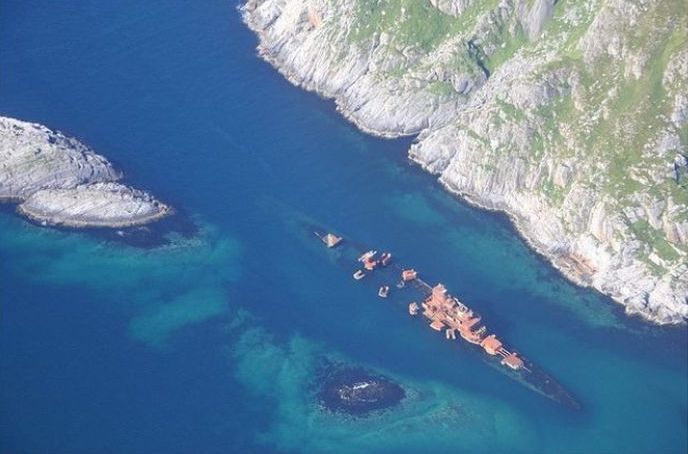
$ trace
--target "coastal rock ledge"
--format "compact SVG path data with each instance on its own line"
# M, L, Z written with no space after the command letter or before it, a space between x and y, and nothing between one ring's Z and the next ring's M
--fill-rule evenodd
M17 211L36 222L46 225L54 225L78 228L95 227L122 228L150 223L171 213L172 209L146 192L129 187L118 182L123 176L107 160L76 140L37 124L29 123L6 117L0 117L0 202L18 203Z
M339 111L363 130L384 137L418 134L409 156L437 178L448 190L481 207L507 212L524 238L566 276L580 285L593 287L624 305L627 313L639 314L657 323L683 323L688 317L688 66L688 17L685 13L685 0L587 0L569 3L550 0L506 0L479 2L472 0L247 0L241 9L245 23L259 36L258 53L294 84L334 100Z

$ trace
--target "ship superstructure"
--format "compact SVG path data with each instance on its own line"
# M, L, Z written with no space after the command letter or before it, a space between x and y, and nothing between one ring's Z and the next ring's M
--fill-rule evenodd
M501 357L502 364L515 370L526 368L524 361L514 352L509 352L495 334L487 334L487 328L481 324L481 317L449 293L443 284L439 283L432 288L430 294L422 304L423 311L422 315L431 321L430 326L437 331L445 330L446 339L455 339L457 334L467 342L481 346L488 355Z
M580 405L558 382L524 357L506 345L496 333L490 333L479 314L450 293L442 283L431 286L421 278L420 274L415 268L405 268L391 262L392 253L384 251L380 256L376 250L346 242L346 248L353 249L347 255L345 250L338 253L344 256L354 257L350 263L361 266L352 273L355 280L360 280L367 276L376 274L385 279L395 275L400 279L396 285L399 290L408 287L416 289L421 295L420 303L407 301L408 314L415 317L419 316L428 321L429 328L444 333L446 340L463 342L469 348L480 352L482 357L497 368L534 391L574 409L579 409ZM343 238L334 234L316 231L315 234L330 248L341 245ZM388 299L391 286L384 283L378 289L378 296Z

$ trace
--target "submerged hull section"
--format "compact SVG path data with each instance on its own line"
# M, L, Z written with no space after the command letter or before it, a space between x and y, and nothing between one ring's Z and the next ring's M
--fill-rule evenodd
M569 408L577 410L582 407L563 386L539 367L503 343L493 334L487 335L485 327L480 316L448 293L441 283L433 287L424 281L416 270L402 267L395 262L388 266L372 267L368 273L381 275L386 279L395 279L399 281L396 285L396 292L409 296L404 302L410 316L414 316L462 347L475 352L489 365L530 389ZM331 254L337 254L337 262L344 267L350 267L354 271L361 263L361 258L375 258L374 250L366 245L356 243L346 238L335 251L327 251ZM320 239L329 234L313 224L305 226Z

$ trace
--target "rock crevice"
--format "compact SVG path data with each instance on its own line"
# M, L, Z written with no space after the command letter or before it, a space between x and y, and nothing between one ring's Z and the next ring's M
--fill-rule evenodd
M688 77L688 21L681 0L594 0L573 3L548 0L501 0L497 3L462 0L415 1L325 0L248 0L241 9L246 24L259 35L259 54L295 84L334 99L340 112L364 131L384 137L419 134L409 153L411 158L434 175L449 190L482 207L508 212L524 238L575 283L594 287L625 306L626 310L659 323L683 323L688 316L688 175L682 159L688 147L686 130ZM317 12L317 27L310 22Z

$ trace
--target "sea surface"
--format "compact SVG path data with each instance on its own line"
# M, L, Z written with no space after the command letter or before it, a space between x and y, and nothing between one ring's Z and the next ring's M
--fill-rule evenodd
M385 141L362 134L338 115L332 103L290 85L255 53L256 37L243 26L234 1L60 1L4 0L0 9L0 114L41 123L82 140L125 170L129 184L147 189L178 208L199 227L194 237L173 236L166 247L135 247L94 234L39 228L5 210L0 217L0 453L163 453L382 452L597 453L685 453L688 449L687 342L686 328L657 328L625 316L618 305L598 293L571 285L523 243L504 216L466 207L405 158L410 139ZM302 226L310 222L335 229L349 239L392 250L400 263L416 266L430 282L440 281L481 314L490 327L565 385L584 406L577 413L537 395L406 315L404 304L379 300L374 287L356 282ZM324 359L367 368L401 383L408 395L398 407L362 419L323 411L315 398L318 370Z

